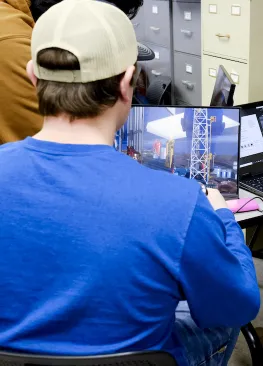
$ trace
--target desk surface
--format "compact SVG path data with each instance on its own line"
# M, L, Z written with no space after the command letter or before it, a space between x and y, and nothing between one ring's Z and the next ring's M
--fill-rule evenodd
M251 226L258 225L261 221L263 224L263 214L258 211L250 211L252 212L239 213L235 215L237 221L243 229ZM251 198L255 197L255 195L242 189L241 188L239 192L240 198ZM261 210L263 210L263 202L259 199L255 201L259 204Z

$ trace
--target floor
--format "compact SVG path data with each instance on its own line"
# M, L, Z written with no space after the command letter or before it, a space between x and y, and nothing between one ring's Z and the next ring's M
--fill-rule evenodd
M229 363L229 366L251 366L252 364L248 347L245 341L243 336L241 335L236 346L236 348L232 357ZM261 308L260 312L258 316L253 323L254 327L262 327L263 329L263 260L257 259L254 260L256 268L258 280L261 292L262 305ZM262 360L262 364L263 366L263 362Z

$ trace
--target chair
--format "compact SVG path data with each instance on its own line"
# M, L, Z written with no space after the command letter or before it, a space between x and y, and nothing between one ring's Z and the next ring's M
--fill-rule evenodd
M155 54L149 47L144 44L140 43L138 43L138 61L150 61L154 59L155 58Z
M263 362L263 348L259 338L252 324L250 322L249 324L241 328L244 338L245 338L249 348L252 360L252 365L255 366L262 366Z
M178 365L172 356L168 353L157 351L150 352L141 352L120 354L100 356L90 357L61 357L37 355L13 353L0 352L0 366L34 366L38 365L47 366L178 366Z
M130 353L110 355L90 357L61 357L38 355L37 355L3 352L0 351L0 366L35 366L39 365L46 366L179 366L170 354L161 351L141 352ZM263 354L263 348L252 324L250 323L241 329L249 347L253 366L262 366Z
M146 93L146 97L149 102L149 104L156 105L170 105L171 103L171 79L170 77L162 76L158 76L151 82L148 88Z

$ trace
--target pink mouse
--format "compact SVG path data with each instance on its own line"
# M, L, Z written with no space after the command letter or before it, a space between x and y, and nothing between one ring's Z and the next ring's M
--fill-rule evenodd
M259 210L259 206L257 202L255 200L251 201L251 198L243 198L239 199L227 201L227 205L230 210L234 213L241 212L245 212Z

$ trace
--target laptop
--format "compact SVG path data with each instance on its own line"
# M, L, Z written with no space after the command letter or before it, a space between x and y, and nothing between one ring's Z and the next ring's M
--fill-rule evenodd
M259 196L263 196L263 101L261 102L251 103L240 106L241 110L241 129L240 152L240 168L239 172L240 186L245 189Z
M191 107L159 106L134 106L131 110L128 120L123 129L121 146L120 150L127 154L140 163L152 169L161 170L169 174L180 176L190 179L194 179L210 188L217 188L227 200L238 198L238 173L240 124L240 108Z

